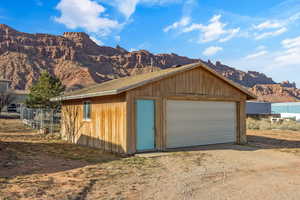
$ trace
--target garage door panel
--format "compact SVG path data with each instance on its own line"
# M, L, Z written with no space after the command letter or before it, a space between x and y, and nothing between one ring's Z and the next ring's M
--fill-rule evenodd
M167 100L167 147L170 148L188 146L211 144L233 142L235 141L236 106L234 102L216 102L194 101L183 101Z

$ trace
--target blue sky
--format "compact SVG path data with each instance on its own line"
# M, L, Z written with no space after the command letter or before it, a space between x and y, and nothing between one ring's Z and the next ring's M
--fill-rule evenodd
M18 1L14 0L1 0L0 7L0 23L4 23L20 31L34 33L47 33L59 35L67 31L83 31L88 33L93 40L102 45L113 46L118 44L130 51L142 49L148 50L154 53L174 53L194 58L209 59L213 61L219 60L223 63L242 70L253 70L266 73L277 81L289 80L295 81L300 87L300 0L161 0L36 0Z

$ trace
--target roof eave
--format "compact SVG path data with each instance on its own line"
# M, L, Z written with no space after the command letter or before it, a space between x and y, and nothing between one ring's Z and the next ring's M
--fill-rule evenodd
M248 93L247 98L247 100L257 100L258 98L259 97L253 94L249 95Z
M49 100L54 102L57 101L73 100L75 99L83 99L88 98L101 96L114 95L118 94L120 93L116 90L112 90L108 91L98 92L93 93L83 94L78 95L64 96L60 96L52 98Z

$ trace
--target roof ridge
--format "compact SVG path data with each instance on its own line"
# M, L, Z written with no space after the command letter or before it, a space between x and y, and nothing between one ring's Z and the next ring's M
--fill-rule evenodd
M93 86L74 91L67 93L62 96L51 99L54 101L67 100L71 99L84 98L99 96L114 95L122 93L153 82L158 81L181 72L183 72L199 67L201 67L224 81L233 87L245 94L251 99L255 99L257 97L242 86L223 76L214 70L204 64L204 63L200 61L198 62L189 64L178 67L168 68L161 70L130 76L115 79L98 84L93 85Z

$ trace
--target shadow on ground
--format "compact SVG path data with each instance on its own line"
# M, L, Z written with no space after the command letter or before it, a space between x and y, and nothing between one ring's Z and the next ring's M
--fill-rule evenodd
M52 173L64 171L84 167L89 165L109 162L121 159L122 157L111 153L105 152L100 149L68 143L64 141L57 139L57 137L48 137L52 135L44 135L38 134L36 130L33 130L25 126L20 120L10 119L0 119L0 177L13 177L21 175ZM109 144L105 143L105 145L112 145L114 144ZM89 141L87 137L85 141Z
M262 149L280 149L284 148L289 149L296 149L300 148L300 141L284 139L279 139L271 137L249 135L248 138L248 143L244 145L239 145L231 143L206 145L189 147L180 148L168 149L169 152L191 151L212 150L229 150L248 151L254 151Z
M1 135L0 140L0 177L10 177L22 175L50 173L60 172L83 167L93 164L105 163L121 159L121 156L120 156L105 152L99 149L76 145L54 140L52 141L42 142L38 135L26 135L28 134L14 135L7 134L5 135ZM262 136L255 136L251 135L247 137L249 142L247 145L221 144L202 146L191 147L171 149L167 150L170 152L198 151L205 150L226 150L249 151L254 151L262 149L300 149L300 141L295 141ZM1 139L6 137L11 141L1 142ZM20 140L24 140L25 137L27 141L18 141Z
M19 119L20 118L20 114L18 113L6 113L2 112L1 114L0 112L0 119Z
M300 140L296 140L280 139L271 137L261 136L249 135L248 137L248 141L250 145L253 145L261 149L272 149L285 148L289 148L291 149L296 148L300 148Z
M99 149L91 148L57 141L47 142L44 143L39 141L25 142L1 142L1 136L0 139L0 177L13 177L23 175L39 174L48 173L53 173L84 167L89 165L103 163L121 159L121 157L110 153L104 152Z
M3 127L6 126L5 130L0 132L0 177L13 177L23 175L50 173L65 171L84 167L93 164L98 164L105 163L121 159L123 157L105 152L100 149L83 146L67 143L63 141L49 138L38 134L34 131L25 127L19 120L10 120L8 121L2 121ZM295 149L300 151L300 141L295 139L300 138L294 132L295 137L291 139L287 137L283 137L281 133L279 133L280 137L264 135L248 135L248 139L249 143L246 145L222 144L202 146L182 148L170 149L167 151L176 152L210 150L226 150L249 151L254 151L262 149ZM98 141L94 138L84 138L85 143L87 146L88 141L92 141L93 145L98 145L100 144L117 148L119 148L113 144L108 144L103 141Z

